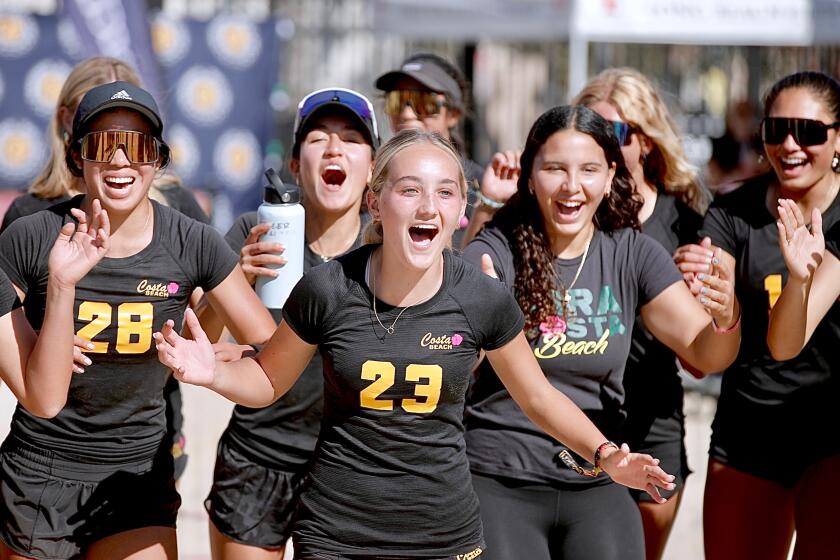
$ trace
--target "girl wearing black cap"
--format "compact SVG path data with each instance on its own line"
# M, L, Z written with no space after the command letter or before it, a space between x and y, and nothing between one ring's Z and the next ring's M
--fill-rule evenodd
M464 259L495 273L515 296L526 317L525 329L531 349L550 384L567 394L609 438L621 436L624 394L623 377L637 313L655 337L701 371L717 371L735 359L740 338L738 311L728 270L720 269L703 277L704 291L700 304L692 296L666 250L657 241L637 231L641 201L635 190L611 124L589 108L564 106L548 110L533 124L521 157L522 169L516 194L464 251ZM516 406L513 393L502 383L492 363L482 364L468 400L465 416L467 451L488 540L488 558L546 560L553 558L640 559L645 558L643 532L638 507L627 491L601 476L582 477L579 462L567 448L544 435Z
M315 447L323 414L323 383L322 357L316 354L289 392L270 406L263 408L236 407L229 424L219 443L213 485L206 503L210 521L211 551L215 560L283 559L285 544L291 533L292 520ZM329 88L310 93L299 103L289 168L304 193L303 202L306 211L304 272L360 246L363 220L360 211L363 195L371 174L374 151L380 145L372 104L358 92L339 88ZM225 237L233 249L239 252L241 265L251 285L260 276L273 277L283 273L282 247L258 241L268 230L269 224L258 224L256 212L249 212L239 218ZM282 310L272 310L278 322ZM202 326L207 326L207 316L201 315ZM236 352L235 348L224 346L224 352Z
M310 271L296 286L283 309L283 321L271 340L257 356L230 363L215 361L213 349L190 310L186 318L197 339L194 343L178 336L169 325L156 338L160 358L183 381L206 386L245 406L265 406L289 390L319 348L324 359L325 400L323 425L294 530L296 558L477 558L484 548L477 501L471 485L464 446L462 418L465 393L478 352L483 348L521 404L540 425L626 485L642 488L670 487L670 479L649 456L633 454L610 443L561 392L552 389L540 371L522 334L523 319L515 301L503 286L455 256L446 246L466 207L466 184L458 153L436 134L403 130L378 150L367 200L374 221L365 234L369 244Z
M795 258L787 244L803 234L805 219L821 214L823 227L830 233L840 225L840 82L821 72L799 72L778 80L765 98L761 137L772 172L753 179L732 192L717 198L706 215L702 232L723 251L721 258L737 271L736 292L743 305L744 340L737 361L725 371L712 431L704 504L704 541L706 558L712 560L741 558L786 559L796 531L795 558L823 558L837 554L838 538L836 509L840 494L837 478L840 453L838 400L840 392L837 373L840 369L840 307L832 294L838 278L829 276L832 289L826 291L815 281L810 299L807 290L812 272L807 270L811 251ZM704 273L709 250L691 245L678 253L680 267L687 273ZM804 321L807 301L807 337ZM785 285L785 300L779 298ZM819 230L819 219L811 227Z
M52 418L40 418L18 406L8 436L0 453L0 536L4 553L12 558L67 559L85 555L97 558L176 558L175 523L180 499L174 487L172 456L165 435L163 391L169 372L155 360L151 334L168 320L179 322L194 288L201 287L235 334L245 341L263 342L275 327L236 265L236 257L215 231L147 198L154 177L168 161L169 149L161 138L162 124L155 100L145 91L127 82L114 82L93 88L83 97L76 112L66 158L70 171L84 179L84 195L14 222L0 238L0 265L23 296L27 315L37 328L42 323L47 295L47 248L79 207L89 214L101 203L111 223L110 245L104 258L76 285L74 315L76 334L90 342L97 359L81 374L70 377L66 405Z

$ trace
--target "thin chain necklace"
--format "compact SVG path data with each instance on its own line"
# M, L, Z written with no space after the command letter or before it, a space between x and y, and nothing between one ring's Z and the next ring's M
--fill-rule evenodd
M373 255L371 255L370 267L371 289L373 297L372 306L375 318L381 327L385 330L388 335L394 334L395 330L395 325L405 311L419 302L407 306L402 309L389 327L384 326L377 313L376 306L375 268L375 264L373 261Z
M587 241L580 263L572 280L568 287L564 285L556 268L554 270L556 278L561 287L562 292L561 301L562 313L565 320L568 316L568 306L571 300L570 290L572 289L579 277L587 257L591 242L594 237L595 232L593 228L592 233Z
M330 261L338 256L342 255L348 251L355 243L359 236L357 232L357 235L351 240L349 244L346 244L343 250L333 255L324 255L321 246L320 241L316 240L312 241L309 245L313 253L318 257L325 263Z

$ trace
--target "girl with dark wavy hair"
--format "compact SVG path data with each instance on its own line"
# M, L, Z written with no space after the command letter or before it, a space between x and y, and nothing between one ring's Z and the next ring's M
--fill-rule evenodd
M609 438L620 435L623 421L623 375L630 348L632 330L638 314L656 338L701 372L719 371L735 359L740 339L739 310L730 279L732 272L713 262L713 270L700 278L704 288L695 300L666 250L656 241L638 231L641 200L636 193L611 124L592 110L578 106L563 106L546 111L533 125L523 150L517 192L465 251L464 258L498 276L513 292L524 313L530 346L550 383L568 395ZM597 472L581 466L582 460L567 448L545 437L519 410L489 364L481 364L466 408L467 448L491 558L515 559L644 558L644 538L638 509L630 495Z

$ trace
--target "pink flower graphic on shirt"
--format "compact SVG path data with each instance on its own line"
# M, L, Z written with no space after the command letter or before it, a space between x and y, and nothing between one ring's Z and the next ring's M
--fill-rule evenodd
M567 324L563 318L555 315L551 315L546 318L546 321L540 323L539 328L544 335L555 337L566 332Z
M458 346L462 343L463 339L462 335L458 334L454 334L451 338L453 347L454 346Z
M175 282L170 282L167 286L167 290L169 294L173 294L177 293L179 289L179 285Z

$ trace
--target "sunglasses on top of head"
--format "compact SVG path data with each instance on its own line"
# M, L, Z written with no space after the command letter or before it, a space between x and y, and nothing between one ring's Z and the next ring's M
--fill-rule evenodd
M767 117L761 121L761 137L764 143L774 145L783 143L789 134L799 146L814 146L824 144L828 138L828 130L840 128L840 122L827 124L817 120L810 119L775 117Z
M620 146L628 146L632 141L632 135L635 131L635 128L631 125L625 122L615 121L607 121L612 125L614 133Z
M394 90L386 93L384 111L388 116L398 116L406 105L409 105L416 114L420 117L430 116L439 114L445 103L436 92L408 90Z
M136 131L116 130L88 132L80 142L81 146L80 153L82 160L101 163L110 163L117 149L122 148L128 160L133 164L148 164L157 162L160 157L160 150L159 141L152 135Z

